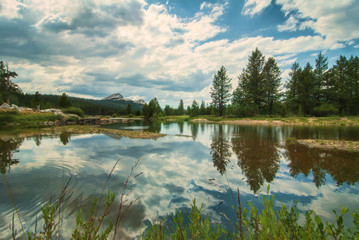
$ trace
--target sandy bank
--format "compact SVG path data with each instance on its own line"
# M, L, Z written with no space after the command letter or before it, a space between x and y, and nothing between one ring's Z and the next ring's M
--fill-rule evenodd
M337 150L355 152L359 152L359 141L351 141L335 140L331 140L311 139L299 139L301 140L296 140L297 143L307 146L311 148L316 148L328 150Z

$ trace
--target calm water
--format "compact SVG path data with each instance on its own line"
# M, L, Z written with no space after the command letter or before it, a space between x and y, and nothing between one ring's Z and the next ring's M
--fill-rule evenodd
M307 148L299 145L286 146L285 141L287 137L355 140L359 140L359 128L339 127L290 127L244 126L209 124L167 123L157 123L147 127L141 121L127 124L115 124L107 127L167 133L165 137L155 140L132 139L109 135L69 135L64 133L59 136L36 136L29 137L19 134L0 134L1 173L0 186L0 239L8 239L10 235L9 225L13 216L15 203L25 230L34 231L36 216L41 217L41 206L50 199L58 196L62 187L72 175L67 192L63 213L62 236L70 236L77 211L81 208L88 212L93 198L101 196L108 175L118 159L120 159L105 188L121 193L123 185L134 164L138 163L127 187L133 191L129 194L129 201L138 199L132 206L121 224L121 238L136 236L142 232L150 222L164 219L178 208L187 212L194 197L199 205L203 203L213 223L223 223L228 229L232 228L236 217L232 206L237 206L236 199L237 187L241 192L242 203L252 200L256 206L259 202L258 195L265 193L269 183L271 194L275 194L278 208L281 202L289 206L298 201L298 208L301 212L312 208L325 220L334 220L332 209L340 210L341 204L353 210L359 207L359 153L332 152ZM119 199L118 197L110 217L116 216ZM22 233L16 214L15 219L18 235ZM350 224L351 220L349 214L345 224ZM43 225L39 219L38 229Z

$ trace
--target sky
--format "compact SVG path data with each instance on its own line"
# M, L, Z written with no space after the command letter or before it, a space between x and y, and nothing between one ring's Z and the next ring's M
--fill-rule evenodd
M223 65L232 81L233 91L238 84L238 77L247 64L249 55L257 47L267 58L272 56L276 59L282 72L282 83L287 81L291 65L296 61L303 67L308 62L315 66L315 59L321 51L327 58L331 67L340 56L359 56L359 0L227 0L163 0L25 0L0 0L0 59L8 64L10 70L17 72L18 76L14 81L25 93L60 94L64 92L70 96L99 99L118 92L129 98L142 98L147 102L156 96L163 108L167 104L177 108L180 99L184 100L185 105L191 104L193 100L210 102L210 92L213 76Z

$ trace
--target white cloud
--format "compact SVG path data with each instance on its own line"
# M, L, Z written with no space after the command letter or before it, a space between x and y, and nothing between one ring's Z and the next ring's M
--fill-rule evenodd
M286 21L284 25L279 25L278 27L278 31L282 32L285 31L296 31L297 29L298 21L294 16L290 16Z
M304 21L300 28L303 29L307 27L311 28L317 33L327 38L334 43L338 41L346 41L359 38L359 31L356 24L359 22L359 16L357 13L359 10L359 4L354 0L335 0L328 2L324 0L314 1L308 0L300 1L280 0L276 0L277 4L281 5L282 10L287 14L294 14L294 16Z
M257 47L267 56L274 56L282 67L286 67L296 60L295 56L299 53L343 48L345 45L323 35L311 36L302 36L289 39L277 39L263 36L238 38L233 40L212 38L230 29L219 25L218 19L226 13L227 3L219 4L204 2L193 17L182 18L169 12L169 6L158 4L147 5L143 0L114 2L110 1L93 1L85 5L80 1L59 1L43 3L39 0L26 3L26 15L17 16L30 21L26 31L20 33L34 31L33 34L13 41L15 47L7 47L5 51L11 50L14 57L5 59L19 74L18 81L25 92L35 92L58 94L65 92L81 97L101 98L114 92L126 92L126 96L140 96L147 102L155 95L170 105L177 106L180 98L190 105L194 98L200 101L209 99L209 89L215 72L224 65L235 89L238 81L237 77L246 65L250 54ZM281 32L309 27L314 28L318 22L315 18L302 21L310 13L302 13L302 5L298 3L291 5L283 0L278 0L284 12L297 9L298 14L290 16L284 25L277 27ZM258 1L250 0L245 3L244 11L250 15L257 14L270 4L270 1ZM84 17L95 16L96 21L81 21L77 19ZM128 22L123 21L134 12L138 19L128 18ZM12 2L12 9L23 7ZM114 3L117 7L113 8L111 13L111 7ZM89 6L95 6L86 12ZM136 8L130 8L135 3ZM26 57L20 58L21 53ZM5 12L3 7L1 14Z
M246 0L242 13L245 15L255 16L253 15L258 14L261 12L267 7L271 4L271 0Z

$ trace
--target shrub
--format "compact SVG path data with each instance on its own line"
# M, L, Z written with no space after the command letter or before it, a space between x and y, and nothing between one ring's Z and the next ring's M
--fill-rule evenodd
M326 104L323 104L314 108L313 111L315 116L321 117L326 116L338 114L338 110L334 105L325 103Z
M82 118L84 117L84 113L82 109L81 108L73 107L68 107L70 108L63 109L61 110L65 113L75 114Z

